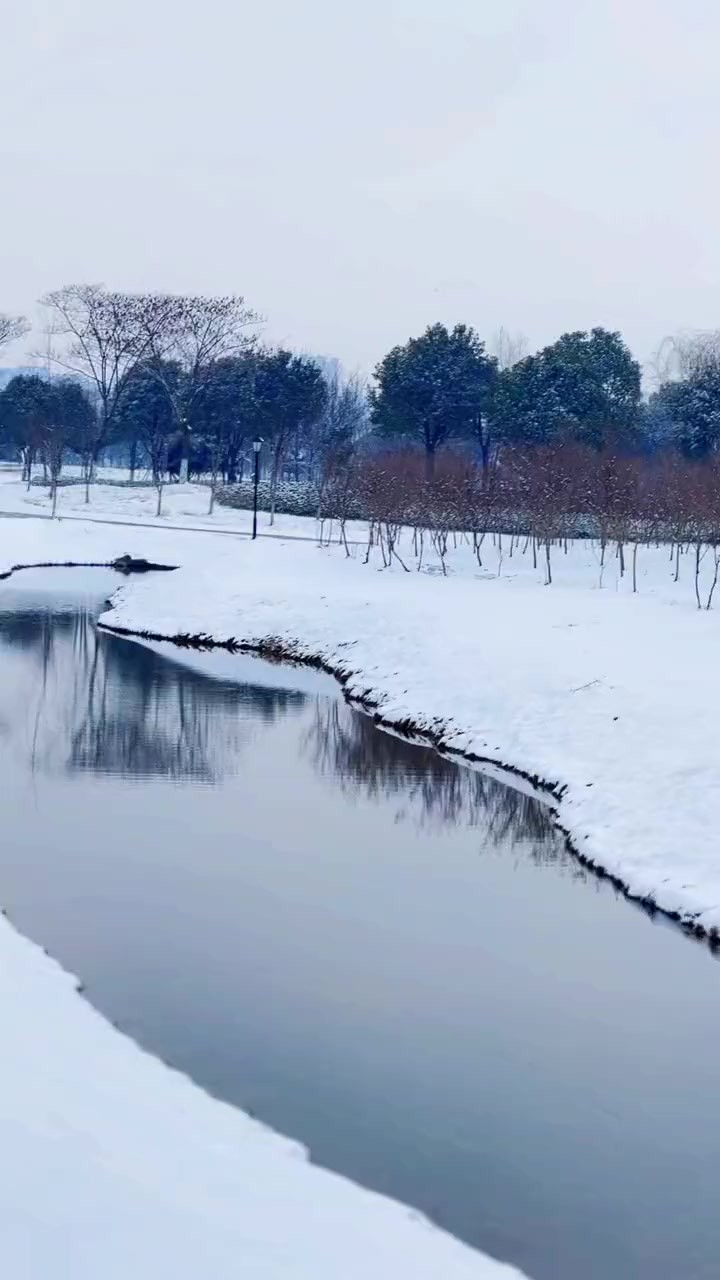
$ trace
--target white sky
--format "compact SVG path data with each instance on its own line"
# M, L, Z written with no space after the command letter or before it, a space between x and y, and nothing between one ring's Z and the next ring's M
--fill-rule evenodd
M75 280L102 281L114 288L241 293L268 318L267 336L368 369L392 345L436 320L470 322L487 336L500 326L524 331L533 349L568 329L601 324L622 329L639 358L646 359L665 334L683 327L720 326L720 232L717 206L720 109L720 4L700 0L495 0L366 0L352 7L339 0L121 0L6 0L0 7L0 196L0 309L31 312L42 291ZM20 364L23 349L15 347L5 359Z

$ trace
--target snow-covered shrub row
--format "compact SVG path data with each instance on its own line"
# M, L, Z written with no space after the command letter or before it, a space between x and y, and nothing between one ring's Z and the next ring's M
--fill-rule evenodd
M152 484L148 478L131 480L127 479L109 478L103 475L100 482L105 486L120 488L147 488ZM85 486L86 482L83 476L61 475L57 480L57 487ZM41 475L34 475L31 481L32 487L48 488L50 481Z
M277 483L275 491L275 508L277 512L291 515L329 518L340 513L334 487L328 483L320 486L310 482L281 481ZM253 480L245 480L239 483L218 488L215 498L219 504L236 509L253 509ZM258 504L261 510L268 510L273 502L270 480L261 480L258 487ZM352 518L363 518L361 495L351 495L349 502Z
M278 512L298 516L317 516L319 496L316 486L307 482L283 482L277 482L275 493L275 508ZM215 498L219 504L236 509L252 509L254 500L254 488L252 480L245 480L235 484L218 487ZM271 486L269 480L261 480L258 487L258 506L264 510L269 509L271 502Z

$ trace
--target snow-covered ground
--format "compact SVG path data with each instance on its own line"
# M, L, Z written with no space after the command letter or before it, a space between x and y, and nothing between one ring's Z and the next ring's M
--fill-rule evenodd
M250 534L252 526L252 511L236 510L216 503L212 516L208 514L210 494L208 486L197 484L168 484L163 488L161 516L156 518L157 492L150 484L143 487L124 487L102 481L127 478L126 471L103 468L99 474L99 482L90 487L90 503L85 503L85 485L61 486L58 490L56 515L59 519L81 517L96 521L105 518L127 522L151 522L160 528L187 527ZM34 484L29 489L20 481L19 467L0 466L0 513L9 512L26 515L50 515L52 506L48 489ZM277 514L271 527L269 512L259 514L259 532L314 537L315 522L306 518ZM358 522L351 527L355 537L364 536L364 527Z
M720 739L715 702L720 613L696 610L690 557L683 557L678 584L666 549L639 551L637 595L611 557L601 578L596 550L585 542L554 553L554 585L546 588L530 557L487 546L483 569L464 545L450 551L446 579L431 560L422 573L362 564L362 554L281 538L258 541L177 530L146 516L148 528L69 521L1 520L0 568L42 561L106 561L125 553L181 565L176 573L130 579L119 588L104 623L169 636L184 632L255 644L274 638L289 650L348 673L350 691L371 696L388 722L410 720L456 749L514 766L565 788L558 810L577 847L640 894L709 928L720 926L720 861L715 832L720 785ZM14 1277L45 1274L41 1259L62 1252L71 1259L66 1274L313 1276L493 1276L495 1266L394 1206L307 1166L287 1143L204 1096L123 1041L79 1000L51 963L7 928L1 931L3 996L7 1019L0 1115L7 1152L5 1198ZM98 488L92 514L113 517L136 496ZM0 509L23 509L20 487L12 478L0 485ZM188 524L193 494L182 487L172 500L188 506L170 522ZM312 521L295 521L284 531L312 535ZM247 513L221 513L223 519L248 523Z

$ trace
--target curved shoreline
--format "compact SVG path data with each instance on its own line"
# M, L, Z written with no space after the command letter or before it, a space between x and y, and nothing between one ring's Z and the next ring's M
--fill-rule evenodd
M347 702L369 715L378 726L419 744L431 747L446 758L458 762L490 768L507 777L507 785L513 786L513 779L523 780L552 811L556 827L563 837L567 851L584 867L589 870L600 880L607 880L624 898L651 918L660 915L677 925L688 937L706 943L712 953L720 952L720 930L714 926L707 929L689 915L659 906L651 896L635 893L623 879L583 852L559 817L558 805L567 791L565 784L548 780L507 762L449 746L444 739L442 731L424 728L409 717L396 721L383 716L369 690L364 694L350 693L348 685L358 674L347 667L335 666L320 654L307 653L299 644L293 645L271 636L257 642L240 641L233 637L221 641L205 633L192 634L183 632L173 635L99 622L97 627L107 633L154 642L171 643L179 647L198 651L220 649L230 653L249 653L276 662L292 662L322 671L337 680Z
M60 568L100 568L113 570L124 575L135 573L158 572L174 572L178 566L155 563L144 559L126 555L117 558L112 561L47 561L31 563L18 563L0 573L0 581L6 581L19 572L39 569Z
M297 641L284 640L272 634L257 640L245 641L232 637L219 639L206 632L170 632L98 622L101 629L114 633L198 650L215 648L237 653L253 653L272 661L292 661L323 671L339 682L345 699L372 717L377 724L404 737L432 747L447 757L468 764L496 770L505 775L510 786L513 779L527 783L553 810L557 828L563 835L568 852L599 879L609 881L617 892L651 918L658 914L676 924L687 936L706 943L713 954L720 951L720 929L714 925L707 927L699 922L695 913L660 905L651 894L635 891L621 875L607 869L600 860L585 853L570 825L562 821L560 806L568 790L567 783L553 780L504 760L448 745L445 724L438 720L438 728L426 727L409 716L398 719L381 715L371 687L358 692L349 688L351 681L362 681L362 675L347 665L331 662L319 652L309 652ZM8 580L14 573L29 569L86 567L112 569L127 574L152 570L170 571L178 567L146 561L141 557L120 556L112 560L49 560L15 564L0 575L0 580Z

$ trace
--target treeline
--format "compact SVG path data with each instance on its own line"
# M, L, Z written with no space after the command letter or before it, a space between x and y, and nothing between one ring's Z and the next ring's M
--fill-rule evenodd
M127 462L131 474L148 473L161 495L168 478L201 477L209 480L212 504L218 481L231 485L242 478L256 437L262 440L262 466L274 495L279 478L312 479L320 488L338 484L339 473L358 476L356 461L401 446L406 461L417 450L430 481L440 456L452 451L480 470L487 490L489 473L500 467L508 475L508 451L557 450L560 445L584 447L599 474L601 455L641 457L674 451L688 460L712 457L720 446L720 334L704 333L665 342L657 358L658 390L643 398L640 366L619 334L602 328L566 334L533 355L524 354L521 342L504 334L488 345L471 327L435 325L389 352L377 366L370 386L310 357L263 343L259 318L240 296L209 297L114 293L99 286L73 285L45 295L47 374L19 374L0 395L0 444L21 453L29 483L37 461L54 489L69 456L81 463L88 490L99 461L113 452ZM29 327L22 318L0 314L0 346L23 337Z
M48 376L32 373L15 376L0 395L0 428L4 444L21 452L29 484L34 463L41 462L51 486L56 489L64 460L70 455L81 463L88 491L98 463L111 450L122 449L132 475L141 468L149 473L160 494L166 479L182 475L209 477L212 496L219 477L229 484L241 478L254 436L262 439L263 463L273 486L289 464L306 473L321 470L325 456L345 454L368 428L368 404L365 389L358 379L345 379L306 356L264 345L259 339L259 319L239 295L219 298L115 293L98 286L69 286L42 299L48 319ZM5 317L0 325L0 341L21 337L26 328L21 318Z
M429 475L439 450L452 443L470 445L487 469L503 445L546 445L566 439L599 450L613 446L630 453L647 453L673 447L690 459L705 457L720 448L720 333L703 333L665 340L654 362L659 388L647 400L643 397L640 366L619 334L602 328L563 334L558 340L532 355L522 355L521 343L500 332L492 353L471 327L459 325L450 330L439 324L429 327L421 336L393 349L377 367L371 398L374 426L382 435L416 443L423 450Z

